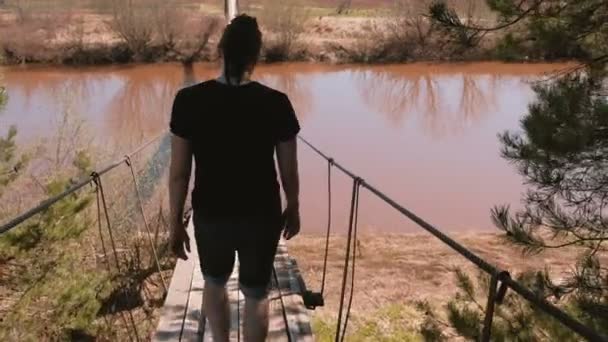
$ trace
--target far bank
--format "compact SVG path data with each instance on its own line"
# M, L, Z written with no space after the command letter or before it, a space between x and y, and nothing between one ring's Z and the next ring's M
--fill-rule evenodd
M429 4L401 0L398 5L380 4L376 7L355 8L339 13L329 4L322 5L305 2L284 2L276 0L267 0L259 3L245 2L244 11L257 16L263 28L265 38L262 62L301 61L336 64L353 63L404 63L420 61L553 61L578 58L576 51L558 46L540 48L533 43L514 40L510 31L491 32L468 43L454 41L434 22L426 16ZM220 9L216 4L201 4L193 3L167 4L159 3L152 6L142 1L78 7L0 6L0 54L5 64L30 64L101 65L107 64L214 61L218 59L216 45L225 22ZM470 1L468 6L454 4L456 11L467 24L492 27L496 22L496 15L486 7L484 1Z

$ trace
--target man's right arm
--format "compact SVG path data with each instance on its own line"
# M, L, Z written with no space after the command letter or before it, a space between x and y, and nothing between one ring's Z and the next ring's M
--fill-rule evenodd
M185 103L184 90L178 92L174 101L171 117L170 128L172 133L171 142L171 160L169 182L170 208L171 242L173 252L180 258L187 259L186 251L190 251L189 239L183 221L184 205L187 195L192 166L192 149L190 141L192 126L188 119L188 114L190 109L186 101Z

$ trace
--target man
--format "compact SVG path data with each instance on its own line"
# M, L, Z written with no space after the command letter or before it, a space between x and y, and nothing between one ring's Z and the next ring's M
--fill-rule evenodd
M256 19L243 15L234 19L226 28L219 45L219 51L223 59L223 71L220 77L179 91L174 102L170 125L172 134L172 152L170 176L170 189L172 240L172 250L179 258L186 259L190 244L182 218L190 178L193 156L196 161L194 190L192 194L195 234L205 284L203 305L215 341L229 341L230 315L227 291L225 287L233 269L236 251L239 258L239 286L246 297L245 306L244 335L246 341L265 341L268 331L268 292L277 245L282 231L285 238L290 239L300 232L299 203L299 187L296 138L300 127L289 99L285 94L250 80L261 50L262 37ZM275 151L288 206L283 213L274 157Z

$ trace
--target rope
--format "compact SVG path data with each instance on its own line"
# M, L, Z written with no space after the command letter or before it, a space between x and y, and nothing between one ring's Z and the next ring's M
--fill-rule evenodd
M325 287L327 269L327 265L329 249L329 243L331 227L332 217L332 194L331 189L332 191L331 180L331 171L333 164L333 160L329 158L328 163L328 187L327 185L328 193L328 215L327 228L325 249L323 269L321 289L321 296L323 296Z
M368 190L373 194L430 233L485 272L494 277L498 277L502 282L499 291L500 295L496 297L502 297L507 288L511 289L543 312L551 316L573 331L588 340L595 341L608 341L594 330L584 325L558 308L536 294L518 282L514 280L503 270L497 268L451 238L438 229L407 209L402 206L379 190L362 179L360 185ZM324 159L333 161L333 165L352 179L360 179L359 177L338 163L334 161L315 146L299 135L298 139L304 143ZM340 315L342 312L342 299L341 301ZM337 330L336 335L336 342L338 337L339 332ZM351 207L351 220L353 214ZM347 246L348 252L351 246Z
M108 210L102 183L100 175L94 172L93 171L92 176L96 185L99 190L101 201L103 208L107 228L110 240L111 246L113 252L117 270L122 274L122 271L119 260L116 246L111 227L111 222L109 216L109 212Z
M276 270L276 268L273 264L273 276L275 281L276 289L279 294L279 301L281 305L281 309L282 315L285 325L285 330L287 334L287 342L291 342L295 339L292 337L291 330L289 325L289 321L286 306L283 300L283 294L281 290L281 286L279 280Z
M102 246L102 250L106 261L105 264L107 268L109 276L111 274L111 268L109 263L109 259L104 240L103 235L102 223L101 214L101 203L99 183L94 181L95 185L96 199L97 217L99 233ZM129 323L125 317L123 312L121 311L120 316L125 326L129 326ZM134 341L132 337L128 330L127 331L130 341Z
M353 229L353 241L352 264L351 275L350 296L345 318L344 327L342 332L341 341L344 341L351 311L352 304L354 296L355 273L356 267L356 262L357 246L356 248L358 225L359 198L361 179L355 179L356 187L356 197L354 205L355 207Z
M109 213L102 182L101 177L98 173L93 172L91 176L97 186L99 190L99 198L101 198L101 202L103 209L108 231L117 269L119 273L123 274L120 264L117 251L116 246L113 235L111 222L109 217ZM129 318L135 334L136 341L140 341L139 335L136 323L131 310L128 310Z
M3 234L11 230L30 218L46 210L53 205L63 199L79 190L94 181L93 174L101 176L116 168L124 163L126 159L122 158L100 170L95 172L89 176L73 185L65 191L55 196L49 198L43 201L38 205L18 216L0 227L0 234ZM164 132L151 139L127 155L132 157L163 137L167 133Z
M157 251L154 243L152 239L152 235L143 205L143 203L139 189L139 187L132 162L130 156L125 156L125 162L128 166L131 174L137 200L147 234L149 244L152 251L156 266L160 276L163 289L166 294L168 289L164 276L161 269Z
M359 181L356 178L353 182L353 186L351 202L349 224L348 230L346 251L344 264L342 285L341 290L339 309L338 316L336 333L335 338L335 342L343 341L344 337L341 333L342 327L342 321L344 309L344 303L346 291L347 278L348 274L348 269L350 258L351 249L353 232L355 215L357 199L358 195L358 189L360 185Z
M97 218L98 228L102 249L105 260L104 264L105 264L108 270L108 273L111 273L111 271L108 260L109 260L107 252L105 245L105 242L103 237L103 233L101 219L100 197L99 191L99 187L97 185L95 188L96 198L97 214Z

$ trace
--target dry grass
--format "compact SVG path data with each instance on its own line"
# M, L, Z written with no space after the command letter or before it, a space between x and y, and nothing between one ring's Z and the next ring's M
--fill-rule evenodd
M248 10L258 17L259 21L264 32L264 45L263 54L266 60L273 62L296 58L299 40L306 27L306 23L309 17L308 11L303 1L299 1L265 0L257 10L254 9Z
M184 8L178 8L161 0L142 0L125 2L120 0L112 0L111 5L112 18L110 25L113 31L122 38L133 54L135 60L154 60L158 58L154 53L172 53L189 62L200 57L200 55L207 46L210 38L217 28L217 19L203 16L198 17L190 15L188 10Z
M356 330L370 324L381 324L383 319L378 313L389 308L396 309L395 305L408 312L409 331L415 332L423 316L414 309L414 302L427 299L434 307L441 308L456 291L456 282L452 271L456 266L474 275L479 272L472 264L431 236L419 234L384 234L361 236L358 250L353 315L355 319L352 329ZM553 276L558 277L575 263L578 251L574 248L550 251L536 256L524 256L514 247L505 242L496 234L486 233L482 234L454 234L455 239L498 267L509 270L513 274L529 270L541 270L548 266ZM309 289L319 291L323 266L324 236L303 235L288 243L290 254L295 257ZM346 241L344 237L331 237L326 288L326 306L314 312L316 322L331 322L335 320L338 307ZM325 323L317 324L317 329L323 329ZM386 328L395 329L399 327L393 326Z
M20 62L27 62L39 59L53 60L56 57L54 51L49 51L46 45L48 41L54 38L57 31L64 27L64 23L69 22L71 15L68 13L61 13L55 14L34 12L24 8L17 11L15 15L0 22L0 29L2 33L2 37L0 40L0 47L8 60L14 59Z
M109 233L101 216L105 248L102 247L97 224L99 219L94 201L93 187L86 187L78 192L79 196L91 198L94 202L75 218L84 224L85 232L69 242L46 239L34 250L20 249L3 240L3 246L8 246L0 258L0 317L0 340L53 340L72 330L72 339L79 340L89 338L88 334L93 333L102 340L128 340L131 329L123 319L130 312L133 316L141 338L147 341L156 327L159 307L163 304L164 295L160 273L170 280L174 260L169 255L166 241L168 236L165 216L166 200L165 191L167 184L161 180L163 160L153 160L161 146L157 143L133 157L132 161L143 197L144 210L150 224L152 240L158 251L162 267L161 273L157 269L143 223L129 169L125 164L102 177L114 239L122 273L113 268L115 260L109 242ZM73 164L80 159L80 152L86 150L95 164L90 166L98 169L128 151L110 151L93 145L86 124L73 109L73 95L58 90L58 96L63 104L63 111L57 114L55 122L49 129L51 136L36 147L27 150L31 155L29 166L20 171L20 176L0 200L0 223L31 207L50 195L46 187L58 179L74 177L77 171ZM98 276L107 276L103 283L106 290L97 297L102 306L94 322L83 327L81 322L56 323L65 318L64 300L74 302L74 298L57 298L57 294L74 286L85 294L102 290L86 288L92 284L82 280L99 281ZM44 273L37 281L26 277L38 277L40 265L52 265L53 272ZM35 217L14 230L32 228L37 219L40 226L43 218ZM64 217L57 217L58 227L69 224ZM79 260L72 260L63 256L71 248L75 249L69 256ZM38 297L30 295L30 291L46 294ZM120 290L107 293L107 289L113 286ZM107 266L111 269L110 275L104 275ZM60 207L66 205L61 202L56 205Z
M397 0L387 13L363 20L359 19L359 26L350 28L350 32L354 33L350 41L332 40L333 50L342 50L342 54L336 59L360 63L387 62L391 63L418 60L461 59L480 59L485 51L476 47L458 50L459 42L448 41L445 34L426 15L433 0L414 2L407 0ZM464 22L482 26L495 20L487 5L476 0L449 1L449 5L460 15ZM341 18L342 23L347 21Z
M81 64L97 64L121 62L205 59L212 54L208 48L208 43L213 35L217 33L217 18L197 12L199 8L192 3L185 3L180 6L159 0L138 0L130 1L106 0L89 4L74 5L72 0L62 0L57 3L43 0L34 2L16 1L10 2L3 11L0 5L0 48L8 63L24 63L31 62Z

